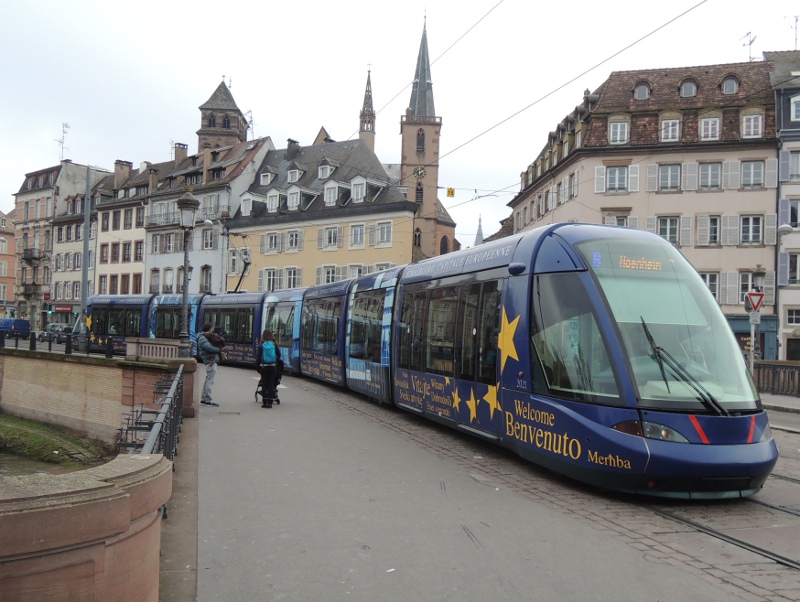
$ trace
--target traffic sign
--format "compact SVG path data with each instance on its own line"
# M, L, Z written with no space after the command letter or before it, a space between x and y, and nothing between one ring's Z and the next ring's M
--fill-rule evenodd
M748 292L747 295L750 301L752 308L752 312L759 312L761 306L764 298L764 293L760 292Z

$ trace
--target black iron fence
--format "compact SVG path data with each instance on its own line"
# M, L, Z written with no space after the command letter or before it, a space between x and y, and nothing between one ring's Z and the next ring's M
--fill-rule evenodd
M800 366L795 363L763 362L756 362L754 368L754 377L759 392L764 393L780 395L788 395L800 397Z
M161 409L147 409L142 405L127 417L125 426L121 428L117 446L119 451L144 454L159 453L172 461L177 454L182 420L183 374L184 367L181 363L174 375L164 377L157 382L154 388L153 405Z

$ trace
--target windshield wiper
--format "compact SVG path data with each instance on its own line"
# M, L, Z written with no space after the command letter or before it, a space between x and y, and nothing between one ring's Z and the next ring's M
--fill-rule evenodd
M653 352L653 357L658 363L669 393L669 388L663 364L665 363L683 380L693 388L698 395L702 404L722 415L727 416L731 415L710 392L703 386L701 382L683 367L671 354L661 347L656 344L643 317L641 317L642 324L645 334Z

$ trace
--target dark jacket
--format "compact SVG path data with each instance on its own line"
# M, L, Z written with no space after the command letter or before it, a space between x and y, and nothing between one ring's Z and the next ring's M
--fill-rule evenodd
M216 362L220 352L220 348L213 346L209 341L204 334L200 333L197 337L198 354L205 365Z

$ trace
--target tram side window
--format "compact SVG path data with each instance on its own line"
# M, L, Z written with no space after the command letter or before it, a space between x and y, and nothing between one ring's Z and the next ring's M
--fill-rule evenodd
M453 375L454 361L454 347L456 328L456 314L458 299L458 289L454 287L434 289L431 294L427 325L427 341L425 359L425 367L428 372L444 375Z
M501 299L501 291L497 281L483 283L481 299L481 308L479 332L480 339L479 344L479 382L490 384L497 384L497 352Z
M481 284L476 284L465 287L460 301L459 312L460 336L458 348L459 366L459 378L466 380L475 380L476 334L478 325L478 309L480 297Z
M284 345L290 343L293 338L293 329L295 309L295 304L293 303L280 303L270 307L268 310L268 317L266 321L268 328L272 331L279 343Z
M425 346L424 337L424 328L427 305L426 292L417 292L404 295L401 313L400 353L399 362L400 367L417 370L422 370L422 351Z
M356 358L363 358L375 362L381 362L381 342L383 307L384 303L385 291L372 291L355 296L352 314L350 341L350 356Z
M156 312L156 327L155 334L156 338L162 338L175 339L179 338L180 330L180 312L172 308L158 308Z
M334 355L338 353L338 326L341 308L341 301L319 300L310 302L304 305L303 314L303 331L301 344L303 349L316 352Z
M226 339L226 342L233 342L235 332L236 318L236 314L235 309L221 309L219 312L218 322L216 323L212 320L206 318L206 322L211 323L213 328L219 327L221 331L221 335Z
M108 334L120 336L128 335L125 331L125 308L112 308L109 312L109 327Z
M531 314L532 345L547 387L551 394L570 399L618 405L620 401L615 377L607 361L609 353L596 321L591 302L578 273L540 275L535 278Z
M92 333L96 335L104 335L108 334L108 310L104 308L95 308L92 312L91 317L92 321L91 328Z
M251 343L253 338L253 308L239 308L236 313L236 326L235 335L232 342L237 343Z

